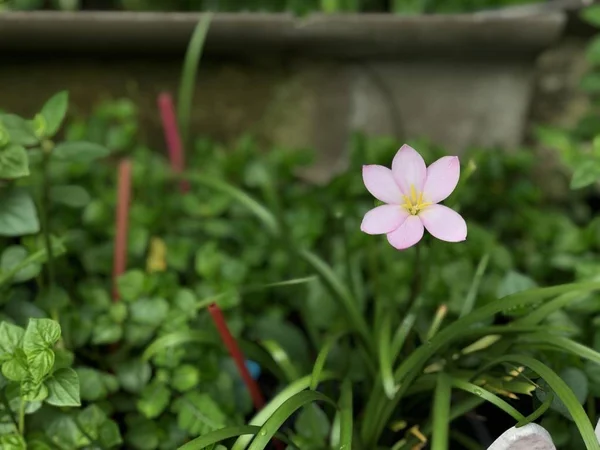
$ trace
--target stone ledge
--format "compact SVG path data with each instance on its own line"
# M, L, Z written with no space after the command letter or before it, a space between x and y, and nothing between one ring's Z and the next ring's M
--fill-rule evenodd
M561 12L541 12L514 16L499 14L400 16L388 14L353 14L335 15L313 14L300 19L288 14L239 13L218 13L214 15L206 46L206 53L237 56L251 55L257 52L276 54L347 58L382 58L446 56L481 57L496 58L502 56L513 58L533 56L554 42L562 33L565 23L565 14ZM115 53L164 53L183 52L200 14L194 13L116 12L68 12L38 11L34 12L6 12L0 14L0 50L17 52L32 51Z

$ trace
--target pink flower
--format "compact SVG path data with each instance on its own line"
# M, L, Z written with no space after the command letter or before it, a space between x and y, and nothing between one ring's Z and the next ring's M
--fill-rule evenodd
M369 235L386 234L390 245L400 250L411 247L420 241L424 233L424 228L436 238L450 242L465 241L467 234L467 227L463 218L454 210L439 204L451 194L457 185L460 174L459 157L453 156L442 157L427 167L421 155L408 145L403 145L394 157L391 170L379 165L363 165L363 180L368 191L376 198L387 204L374 208L366 213L361 224L361 230Z

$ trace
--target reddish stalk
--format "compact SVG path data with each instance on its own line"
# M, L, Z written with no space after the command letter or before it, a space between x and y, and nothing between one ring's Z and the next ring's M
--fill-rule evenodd
M214 303L207 307L217 328L221 338L233 359L240 374L251 396L253 402L256 409L259 410L264 406L265 402L257 383L252 377L248 370L242 353L235 339L229 330L220 308Z
M172 169L175 174L181 174L184 170L185 164L183 148L177 124L175 109L172 97L169 93L161 93L158 98L158 104L167 146ZM189 192L189 183L185 180L180 181L180 190L184 193Z
M127 257L128 225L129 217L129 211L131 192L131 162L128 158L120 161L118 168L117 208L116 215L116 228L113 268L113 302L119 302L119 293L117 287L117 278L126 271Z
M258 410L262 408L265 402L257 383L251 376L245 363L245 359L235 339L229 330L221 310L217 304L213 303L208 308L210 314L224 344L235 363L239 373L249 392L255 407ZM160 110L161 118L170 160L171 167L174 173L179 174L185 170L185 165L183 149L177 125L174 103L172 97L169 93L161 93L158 98L158 105ZM180 192L185 193L189 191L189 183L185 180L180 183Z

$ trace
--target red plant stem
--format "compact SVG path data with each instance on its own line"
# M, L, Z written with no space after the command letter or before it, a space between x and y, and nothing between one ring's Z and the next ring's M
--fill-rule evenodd
M122 159L119 164L118 169L117 208L116 215L116 230L113 261L113 302L119 302L119 293L117 287L117 278L126 271L127 257L128 225L129 217L129 211L131 192L131 161L127 159Z
M170 161L172 169L175 174L181 174L185 169L185 164L183 148L178 128L173 98L169 93L161 93L158 98L158 104L161 116L162 123ZM185 193L189 191L189 184L186 180L182 180L180 184L180 190Z
M256 409L259 410L264 406L265 402L257 383L251 376L246 366L244 357L235 339L230 332L220 308L213 302L208 308L213 320L224 343L233 359L242 378L251 396L253 402Z

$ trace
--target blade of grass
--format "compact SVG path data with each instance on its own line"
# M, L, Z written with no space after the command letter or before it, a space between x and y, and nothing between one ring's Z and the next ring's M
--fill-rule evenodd
M309 389L314 390L317 388L318 384L326 362L328 356L334 344L342 337L346 334L345 332L333 335L329 338L326 341L316 358L312 373L311 375Z
M467 295L463 304L459 318L460 317L464 317L472 311L475 304L476 298L479 288L480 283L483 276L487 267L489 260L489 253L486 253L482 258L479 263L477 268Z
M342 450L352 450L353 430L353 414L352 385L349 379L345 379L342 384L341 393L339 404L340 418L340 442L337 449Z
M191 109L194 95L194 89L198 67L204 47L205 40L212 18L212 14L208 13L204 13L195 28L188 45L183 65L179 90L178 95L178 110L179 128L184 146L188 145Z
M190 343L202 343L218 345L218 340L210 333L202 331L186 330L169 333L156 339L147 347L142 356L142 359L148 360L158 353L169 348L180 345Z
M451 387L450 378L443 372L438 375L434 398L433 409L432 413L433 417L433 429L431 450L448 450L449 419L451 403Z
M452 378L452 386L480 397L498 407L518 421L526 420L524 416L507 402L491 392L479 386L457 378Z
M178 448L178 450L203 450L223 441L234 437L246 435L255 435L259 433L261 427L249 425L242 426L233 426L213 431L190 441ZM277 432L276 437L287 444L292 445L284 434L278 433Z
M290 416L299 409L308 404L315 402L323 402L331 405L337 409L336 403L327 396L317 391L308 390L300 392L294 395L281 404L266 421L259 432L255 437L250 445L249 450L264 450L277 431Z
M536 343L553 346L557 348L557 350L562 350L573 354L579 356L584 359L600 364L600 353L588 347L578 343L564 336L558 336L546 332L542 333L538 333L522 336L518 338L518 341L529 343Z
M379 361L380 377L384 391L387 397L391 399L393 398L397 390L393 372L393 355L391 351L391 331L393 315L388 313L383 317L381 325L381 330L379 334Z
M261 342L262 347L267 351L273 360L281 369L285 375L288 382L294 381L299 378L297 369L293 364L285 350L274 340L267 340Z
M287 400L296 394L308 388L311 382L312 376L308 375L290 384L278 394L260 411L250 420L250 425L255 425L262 426L273 413ZM252 437L241 436L243 437L238 438L230 450L241 450L246 449ZM335 375L331 372L322 372L320 376L320 382L330 380L335 378Z
M554 392L549 392L546 396L542 404L531 414L518 422L516 425L517 428L524 426L536 420L544 414L549 408L554 398Z

